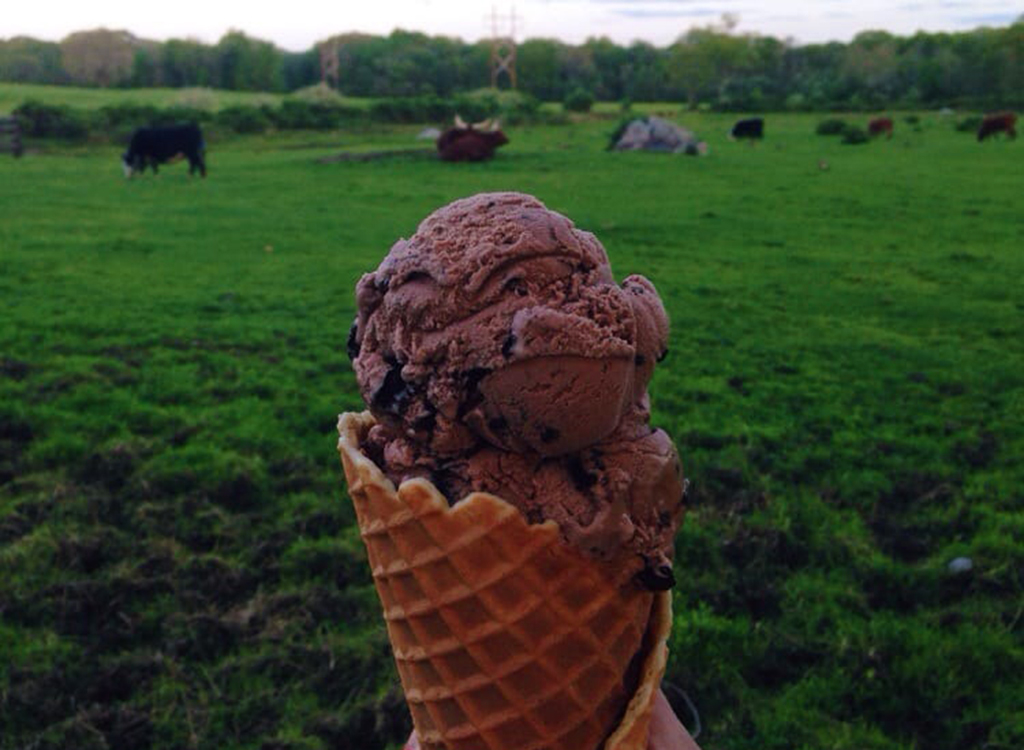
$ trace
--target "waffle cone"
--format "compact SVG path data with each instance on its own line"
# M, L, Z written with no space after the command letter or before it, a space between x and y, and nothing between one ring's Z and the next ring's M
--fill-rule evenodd
M631 572L585 557L562 540L556 523L529 524L515 507L492 494L472 493L452 507L429 481L410 479L397 488L359 449L363 438L375 421L369 414L346 413L339 420L339 450L384 615L396 663L421 746L431 750L645 750L652 707L664 672L671 618L669 593L654 595L633 584Z

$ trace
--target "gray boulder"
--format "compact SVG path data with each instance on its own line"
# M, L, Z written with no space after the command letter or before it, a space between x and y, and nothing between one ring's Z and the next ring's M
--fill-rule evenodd
M654 116L648 116L627 122L613 137L611 148L618 151L641 150L697 155L707 153L707 145L691 131L661 118Z

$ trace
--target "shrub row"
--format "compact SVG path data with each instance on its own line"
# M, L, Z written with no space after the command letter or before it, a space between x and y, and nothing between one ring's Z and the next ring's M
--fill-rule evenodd
M27 100L13 111L24 132L30 137L82 140L91 135L121 139L137 127L190 121L202 124L211 124L236 133L261 133L270 130L328 130L362 122L405 123L449 123L457 113L469 122L497 116L512 125L541 117L539 100L524 95L472 94L448 99L432 96L377 100L368 110L338 103L287 99L277 106L266 105L254 106L236 105L215 111L179 105L161 108L150 105L122 104L87 110Z
M829 118L819 122L816 128L816 134L824 136L839 136L841 143L848 145L856 145L866 143L871 139L865 128L848 123L842 119L834 118Z

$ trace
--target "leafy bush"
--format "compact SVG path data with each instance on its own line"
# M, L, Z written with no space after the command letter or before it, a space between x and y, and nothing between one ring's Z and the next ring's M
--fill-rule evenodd
M300 129L327 130L339 127L343 121L357 119L363 116L363 111L331 102L297 99L287 99L276 109L269 111L269 115L276 127L283 129Z
M861 127L852 125L845 128L842 135L841 143L848 145L856 145L866 143L870 140L868 133Z
M178 104L164 108L149 105L125 104L106 106L94 112L27 101L15 111L25 133L30 137L83 139L91 134L115 141L122 141L137 127L189 122L214 123L224 129L243 134L261 133L271 128L325 130L337 128L346 122L359 122L371 118L378 121L395 123L450 122L457 113L470 123L497 116L507 123L535 121L543 117L539 100L530 95L515 91L495 92L489 90L464 94L452 100L432 95L379 100L368 110L344 104L341 96L321 96L309 89L308 96L286 98L278 104L236 105L214 112L203 107Z
M501 110L501 97L491 90L483 90L461 94L455 97L453 102L454 110L464 119L471 122L484 120L499 115Z
M107 128L119 128L126 129L149 125L157 121L160 110L152 105L141 105L130 103L123 103L101 107L98 111Z
M139 105L130 103L102 107L99 111L99 117L95 127L114 140L125 140L136 128L143 127L169 125L191 122L199 123L210 121L214 118L214 114L207 110L179 105L175 105L162 109L149 105Z
M370 112L373 119L386 122L403 123L432 122L448 120L454 116L456 110L452 102L433 95L426 96L384 99L373 103Z
M975 132L981 126L983 119L981 116L973 115L961 119L955 124L955 129L960 132Z
M620 120L616 127L610 135L606 150L613 150L629 126L634 120L639 119L645 122L647 121L647 116L640 118L630 117L626 117Z
M328 104L335 104L339 105L343 103L344 98L339 92L322 82L295 90L290 95L290 97L311 103Z
M12 112L17 120L22 130L27 136L45 138L63 138L71 140L82 140L88 136L91 124L87 113L64 105L49 105L33 100L23 103Z
M816 128L816 134L826 136L841 135L847 130L847 123L843 120L836 118L830 118L821 121Z
M791 111L802 111L808 109L808 101L806 96L801 93L793 93L786 97L784 104L786 110Z
M912 125L916 125L920 123L920 117L917 115L907 115L904 119L905 123Z
M215 113L204 109L180 105L173 105L163 110L157 112L154 122L156 124L167 124L191 122L199 123L213 121L215 117Z
M568 93L563 101L563 105L567 111L576 112L589 112L594 103L594 95L588 90L581 87L577 87Z
M494 114L509 124L518 124L524 122L537 120L541 112L540 100L530 94L514 91L508 91L501 94L497 101L499 110Z
M248 106L232 106L219 111L214 118L217 123L239 133L249 134L265 132L271 125L271 120L266 109Z
M514 90L477 89L457 96L453 100L455 111L466 120L471 122L484 120L490 118L499 118L506 123L513 124L529 121L535 121L541 117L540 101L532 95Z

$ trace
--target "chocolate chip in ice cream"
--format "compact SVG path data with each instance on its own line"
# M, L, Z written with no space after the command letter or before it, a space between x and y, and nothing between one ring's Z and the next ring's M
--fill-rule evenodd
M675 584L675 579L673 570L671 566L667 564L658 564L654 565L648 564L643 569L637 576L637 581L645 588L651 591L663 591L672 588Z

